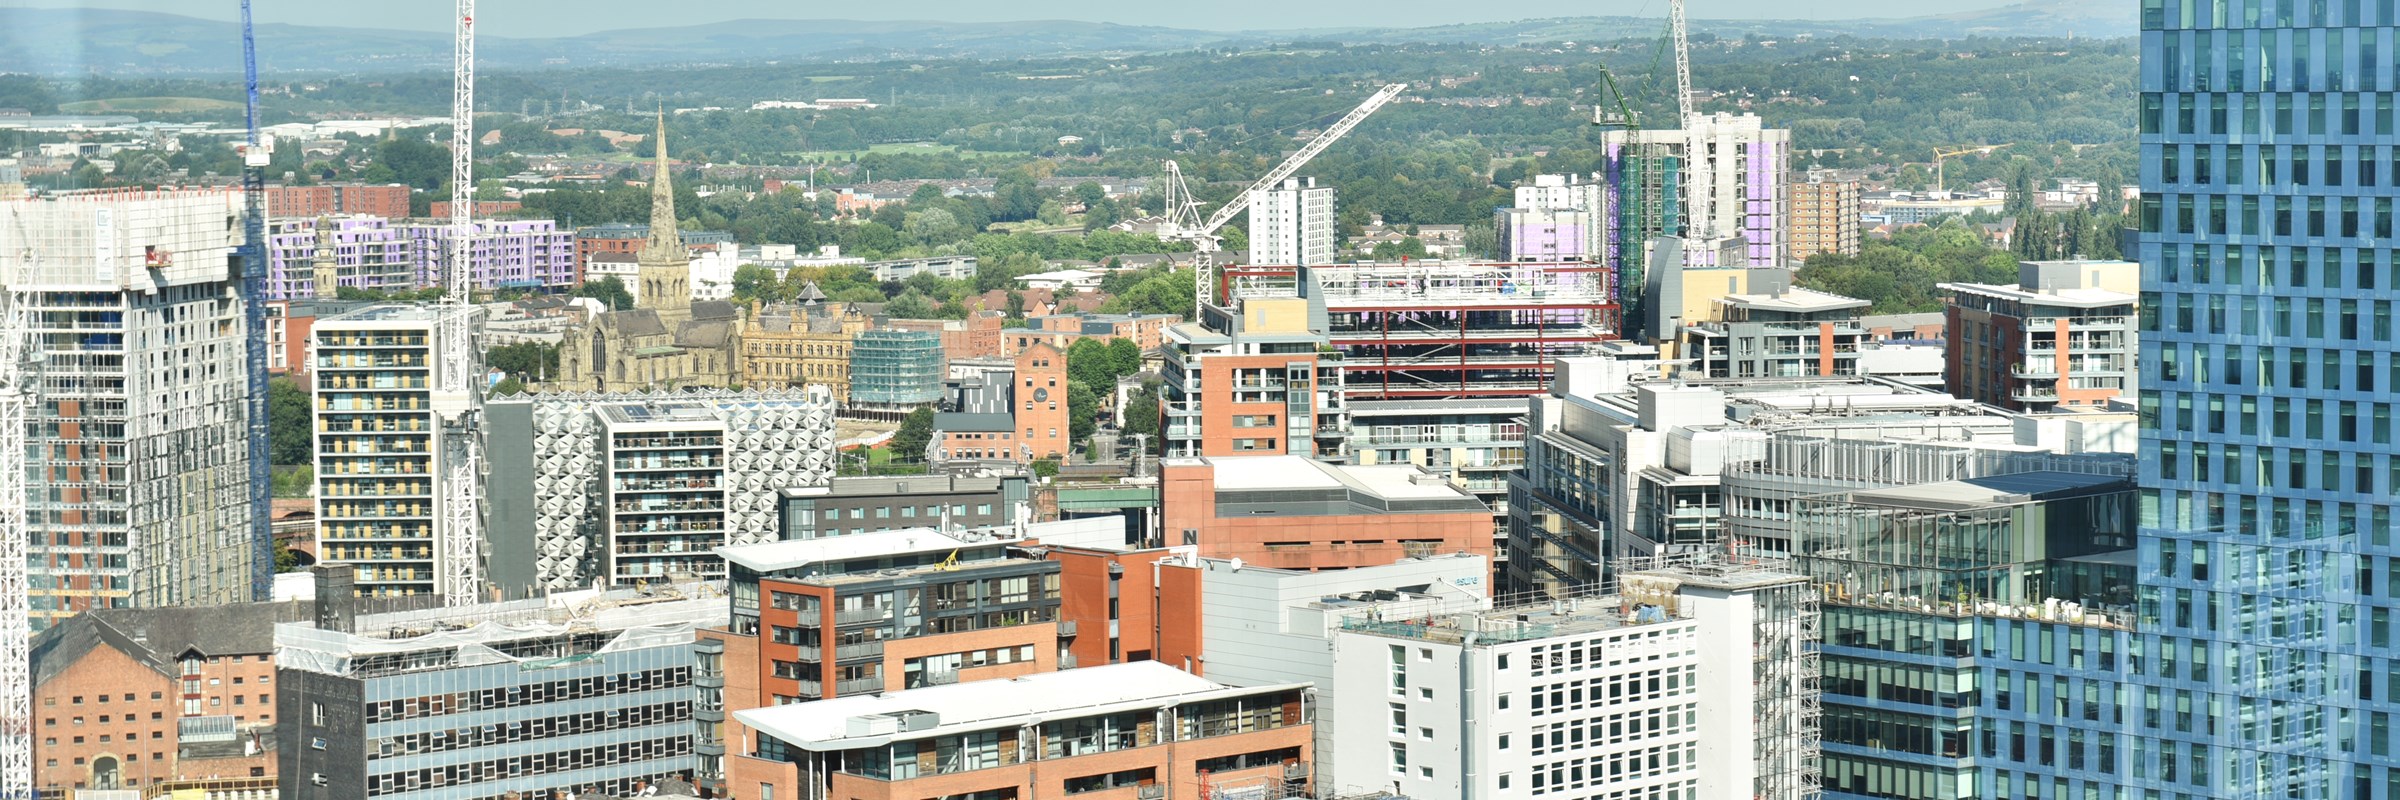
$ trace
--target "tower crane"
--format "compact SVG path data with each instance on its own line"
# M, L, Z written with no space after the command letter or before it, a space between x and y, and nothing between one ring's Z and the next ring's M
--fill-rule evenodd
M242 0L240 8L243 44L246 137L244 146L242 183L245 208L245 239L241 256L241 291L249 334L244 341L249 394L247 398L250 524L249 541L252 548L252 600L271 600L274 567L271 526L271 457L269 449L265 290L267 268L264 175L271 162L272 144L263 140L259 128L259 92L250 0Z
M442 521L437 589L449 606L470 605L484 600L482 492L483 356L476 342L478 309L471 303L474 178L473 174L474 15L476 0L456 0L452 126L452 184L447 255L442 275L445 292L439 312L437 389L434 393L435 410L440 419L439 456L442 460L439 511Z
M1945 172L1945 164L1948 159L1968 155L1988 155L1999 150L2013 145L2013 142L1995 145L1954 148L1935 148L1934 153L1934 163L1936 170L1935 191L1946 191Z
M1194 225L1180 220L1197 219L1197 204L1184 184L1179 165L1172 161L1166 162L1168 190L1166 214L1169 221L1159 233L1162 240L1191 242L1196 245L1196 305L1193 319L1198 321L1201 307L1207 304L1212 294L1214 269L1213 254L1219 250L1222 240L1216 233L1235 216L1248 209L1251 193L1273 187L1293 174L1406 89L1406 84L1390 84L1383 87L1358 106L1313 138L1298 151L1232 198L1207 219Z
M1685 132L1686 150L1684 161L1689 173L1684 182L1686 223L1688 235L1712 242L1719 238L1716 219L1710 204L1713 187L1713 160L1705 149L1710 145L1700 138L1689 61L1688 28L1684 0L1669 0L1669 33L1674 62L1679 126Z

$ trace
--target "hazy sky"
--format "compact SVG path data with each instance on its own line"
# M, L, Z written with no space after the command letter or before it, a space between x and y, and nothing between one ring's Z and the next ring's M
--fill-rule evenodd
M1444 0L1191 0L1160 2L1103 2L1099 0L931 0L887 4L794 0L481 0L479 12L485 33L497 36L555 36L660 24L698 24L745 18L826 19L901 19L955 21L1067 19L1219 30L1248 30L1311 27L1404 27L1562 16L1615 15L1665 16L1666 0L1605 0L1583 3L1481 3ZM448 30L448 0L252 0L258 21L357 27ZM2010 0L1813 0L1696 0L1687 7L1694 18L1799 18L1830 19L1919 15L2005 6ZM0 6L75 6L136 9L231 20L239 11L236 0L0 0Z

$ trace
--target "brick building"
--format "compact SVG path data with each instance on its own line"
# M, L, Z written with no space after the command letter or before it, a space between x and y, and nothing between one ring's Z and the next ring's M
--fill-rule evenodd
M1938 287L1948 292L1947 387L1952 394L2012 410L2040 412L2069 407L2094 407L2134 393L2138 344L2139 265L2131 262L2052 261L2021 263L2017 285L1946 283Z
M610 223L576 229L574 241L574 263L576 283L582 283L591 257L598 253L639 254L648 238L649 225L629 223ZM680 239L686 248L715 244L733 244L733 235L727 232L697 231L680 231Z
M102 609L63 619L34 638L32 664L36 786L45 789L143 789L179 779L266 776L274 773L274 748L261 745L275 721L274 624L308 618L311 606L303 602L242 604L199 608Z
M1329 464L1298 456L1168 458L1162 464L1162 530L1167 544L1197 546L1199 556L1238 559L1261 566L1297 570L1323 570L1387 564L1403 558L1462 552L1493 556L1492 515L1489 506L1437 475L1412 466L1349 466Z
M1231 687L1158 663L1132 663L998 681L920 688L888 695L755 709L734 715L757 732L729 762L731 796L747 798L839 797L866 800L937 797L991 800L1087 796L1099 798L1240 797L1274 800L1308 796L1314 745L1308 683Z
M1859 182L1831 180L1811 175L1807 181L1793 184L1791 195L1792 209L1791 262L1796 266L1814 254L1825 253L1856 255L1861 247L1860 186Z
M1164 342L1164 330L1183 321L1179 315L1149 314L1102 314L1070 312L1028 318L1028 327L1002 330L1004 354L1014 355L1037 343L1045 343L1064 351L1080 338L1096 338L1106 342L1118 339L1131 339L1145 352L1158 350Z
M330 184L310 186L267 186L265 197L268 215L272 218L362 214L392 219L403 219L411 216L411 188L401 184L366 185L354 184Z

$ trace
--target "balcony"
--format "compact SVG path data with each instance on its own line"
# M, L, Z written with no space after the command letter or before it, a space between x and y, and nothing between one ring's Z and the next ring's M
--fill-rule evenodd
M891 613L889 609L877 608L867 608L865 609L844 609L836 611L834 617L837 625L860 624L883 621L889 619Z
M1078 634L1078 623L1074 620L1062 620L1058 622L1058 636L1061 638L1075 638Z
M883 644L879 641L836 645L835 655L836 661L843 661L865 659L880 659L883 654Z
M835 687L837 695L844 696L867 694L880 694L884 689L884 682L880 676L862 678L844 679L836 682Z

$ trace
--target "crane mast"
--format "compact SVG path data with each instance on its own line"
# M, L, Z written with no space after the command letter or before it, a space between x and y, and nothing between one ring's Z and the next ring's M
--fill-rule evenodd
M1313 138L1302 148L1234 197L1197 227L1186 227L1180 223L1174 193L1182 184L1180 166L1169 161L1170 198L1167 213L1170 223L1161 235L1162 239L1194 242L1198 251L1195 261L1196 303L1193 320L1200 319L1200 310L1211 297L1214 271L1213 256L1221 239L1214 233L1247 209L1253 192L1271 188L1292 175L1405 90L1407 84L1390 84L1380 88L1377 92ZM1188 186L1179 190L1195 213L1197 202L1189 200Z
M473 181L474 0L457 0L455 27L451 201L447 255L442 276L445 292L439 316L436 412L440 417L441 521L439 592L448 605L471 605L484 600L482 537L482 355L475 342L477 308L472 304Z
M1678 118L1686 143L1685 163L1688 175L1684 181L1687 235L1712 242L1718 238L1714 209L1710 207L1714 182L1711 156L1706 150L1710 143L1702 138L1694 102L1689 62L1688 29L1684 0L1669 0L1669 32L1675 65Z
M246 102L245 106L246 136L242 184L245 204L245 236L240 287L249 335L244 339L249 394L247 398L250 517L250 544L252 548L252 600L271 600L274 568L271 523L271 456L269 447L266 331L266 213L264 189L265 171L270 163L270 150L264 145L259 129L259 94L250 0L241 0L241 15Z

